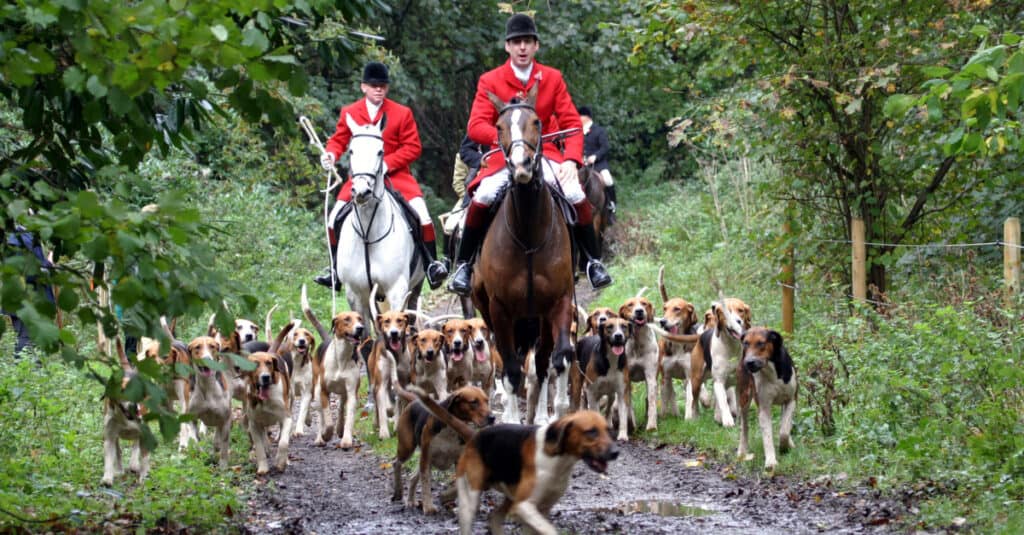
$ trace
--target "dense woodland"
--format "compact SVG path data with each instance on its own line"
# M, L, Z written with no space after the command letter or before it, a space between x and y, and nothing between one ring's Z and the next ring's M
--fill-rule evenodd
M276 302L297 303L297 286L319 270L323 172L296 119L307 115L328 135L340 106L359 98L358 75L367 59L388 63L393 81L389 97L413 108L424 150L414 167L435 217L452 204L451 171L479 74L507 58L500 42L505 20L512 11L534 14L542 37L538 61L562 69L576 104L588 106L609 132L622 209L610 236L615 287L599 298L613 304L654 283L659 265L668 265L667 284L702 308L718 297L718 287L753 303L757 322L780 328L778 275L787 246L796 250L797 322L791 349L809 379L796 426L804 448L815 452L790 469L810 478L838 467L859 481L877 477L885 492L911 494L919 514L906 524L932 529L964 525L983 532L1024 529L1024 379L1021 293L1003 291L1001 238L1004 219L1024 216L1024 140L1020 123L1024 93L1024 13L1015 2L983 0L829 2L807 0L490 2L343 1L201 2L144 0L128 3L28 0L0 7L0 205L0 307L25 319L39 354L58 377L50 386L27 364L4 356L0 405L32 410L6 422L7 429L35 429L32 417L79 419L91 410L51 400L46 393L89 388L93 400L120 381L114 360L96 350L96 322L110 335L155 336L161 314L195 326L214 313L223 330L236 314L262 315ZM62 462L48 451L82 450L78 431L34 430L44 447L13 439L0 425L5 466L0 477L0 510L58 513L91 506L60 497ZM871 302L851 301L849 227L856 218L866 222ZM17 225L30 230L54 257L54 270L7 244ZM152 441L172 439L180 422L155 404ZM221 512L241 498L218 493L224 479L194 482ZM733 439L701 443L682 430L672 437L729 457ZM67 471L68 488L99 478L84 466ZM26 277L61 288L55 304L27 284ZM197 525L225 521L186 508L181 514ZM10 324L0 321L4 354L12 346ZM108 289L113 307L100 304L96 288ZM163 378L159 370L143 370L148 385Z

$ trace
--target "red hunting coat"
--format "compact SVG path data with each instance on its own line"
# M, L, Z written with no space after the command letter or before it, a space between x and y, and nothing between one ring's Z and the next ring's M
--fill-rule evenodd
M516 77L509 60L504 65L483 74L479 79L467 129L468 135L472 141L485 146L496 147L497 131L495 125L499 114L486 95L489 91L505 102L517 96L522 97L535 85L540 84L535 107L542 124L542 133L547 134L563 129L582 128L581 120L560 71L551 67L545 66L535 61L531 77L525 87ZM565 155L552 143L544 143L544 156L555 162L571 160L582 164L584 139L581 130L565 139ZM477 176L467 188L472 192L482 179L504 168L503 155L498 151L488 157Z
M334 154L336 162L347 150L352 134L345 121L345 114L350 114L355 122L360 125L370 124L379 120L382 114L388 115L382 136L384 144L384 160L388 169L388 176L393 187L407 200L424 196L409 167L421 154L421 144L416 123L410 109L389 99L385 98L376 116L371 118L368 113L365 99L361 99L342 108L335 132L327 142L326 150ZM347 202L351 200L351 181L346 180L336 198Z

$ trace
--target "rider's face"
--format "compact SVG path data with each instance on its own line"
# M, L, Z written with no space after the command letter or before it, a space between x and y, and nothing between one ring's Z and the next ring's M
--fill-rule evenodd
M364 95L373 105L378 106L381 104L386 97L388 92L388 84L375 84L361 83L360 87Z
M510 39L505 42L505 50L509 54L512 64L518 68L524 69L530 66L539 48L539 41L533 37L525 36Z

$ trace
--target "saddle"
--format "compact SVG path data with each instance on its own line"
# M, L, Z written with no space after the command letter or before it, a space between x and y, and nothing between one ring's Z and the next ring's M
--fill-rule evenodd
M406 223L414 243L420 254L412 256L408 270L411 275L421 261L424 268L429 262L429 257L423 239L422 230L417 213L398 191L394 189L388 184L385 188L386 192L390 194L400 208L399 212ZM348 202L339 212L332 223L334 228L340 229L342 224L354 208L354 203Z

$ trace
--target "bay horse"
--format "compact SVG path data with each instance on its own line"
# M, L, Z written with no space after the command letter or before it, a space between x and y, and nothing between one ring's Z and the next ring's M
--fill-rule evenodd
M574 351L569 334L574 313L574 286L571 243L567 225L543 177L542 126L534 107L536 84L523 100L514 99L507 103L491 93L487 96L498 111L497 127L499 144L504 156L510 179L509 187L487 232L472 278L472 294L474 303L494 335L498 350L504 360L505 388L510 397L501 420L510 423L520 423L515 395L523 378L523 365L528 353L534 353L528 400L527 423L547 423L550 419L547 408L547 380L550 366L554 365L557 375L556 416L568 411L567 368Z
M607 205L606 188L599 172L592 165L588 164L580 169L579 176L582 188L588 201L592 205L593 225L601 249L603 249L604 241L603 231L610 225L610 212Z
M346 298L351 310L369 319L371 311L369 302L374 284L379 287L391 310L402 310L407 302L416 303L425 277L424 265L419 259L411 230L403 216L401 207L386 187L383 169L384 143L381 134L386 125L386 113L378 122L360 126L346 113L346 122L353 135L348 148L352 199L355 204L354 210L344 222L339 232L335 266L339 278L344 285Z

